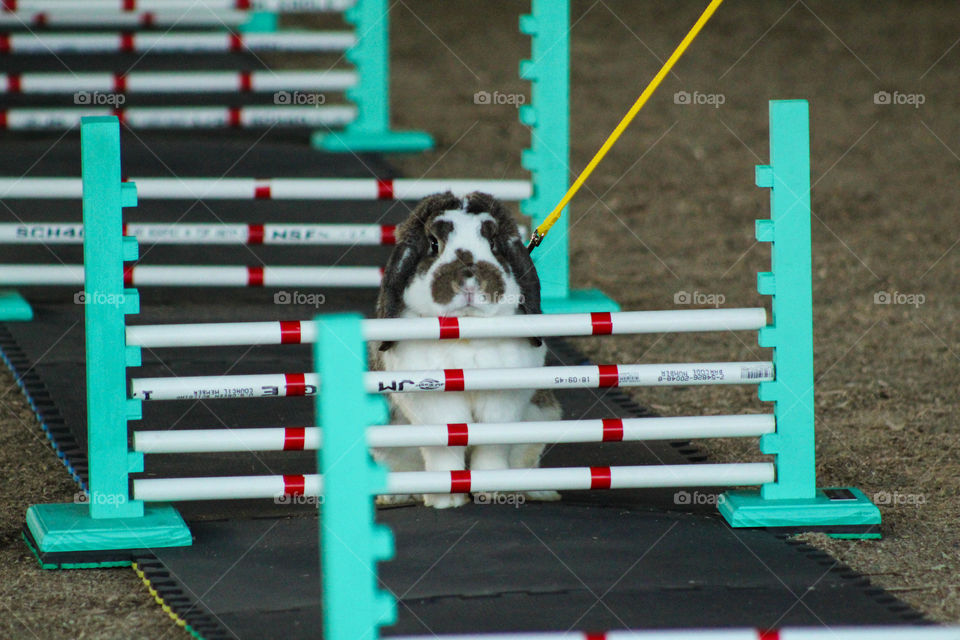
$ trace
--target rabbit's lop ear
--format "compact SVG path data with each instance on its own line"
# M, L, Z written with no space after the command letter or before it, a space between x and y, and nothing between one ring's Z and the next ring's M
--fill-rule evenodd
M404 294L419 266L429 252L429 241L426 234L425 224L432 216L434 211L451 207L450 202L457 204L453 194L445 193L431 196L421 201L404 222L397 227L397 243L386 264L375 311L378 318L395 318L400 316L405 309ZM382 342L379 351L384 351L393 346L394 342Z

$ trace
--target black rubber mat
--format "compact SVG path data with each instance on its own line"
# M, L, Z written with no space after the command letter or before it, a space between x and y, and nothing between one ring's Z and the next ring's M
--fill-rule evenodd
M473 505L446 511L409 507L379 510L379 519L395 529L397 558L381 567L382 580L401 600L398 624L387 633L434 633L471 631L831 624L892 624L914 622L922 616L826 555L771 532L730 530L710 504L681 505L671 489L566 493L561 504ZM270 500L180 504L196 538L193 547L163 550L138 560L138 566L162 600L200 635L210 638L319 638L321 620L316 511L314 506L273 504ZM86 476L82 307L67 288L25 289L38 314L34 322L0 327L0 346L69 469L81 483ZM330 158L275 139L255 144L246 136L124 135L125 168L129 175L348 176L390 175L390 168L377 158ZM132 323L296 319L338 310L372 311L374 292L329 291L321 308L274 304L273 290L147 290L142 291L142 314L131 318ZM129 212L131 220L230 220L397 221L407 208L395 203L146 202ZM305 399L144 403L144 417L133 429L307 425L313 421L312 401ZM304 346L146 353L137 375L240 373L310 370L310 353ZM314 472L315 458L309 453L148 456L145 476L223 475ZM683 463L704 460L686 441L554 446L546 453L545 466ZM42 158L32 175L77 175L79 152L74 135L51 147L51 140L21 136L0 148L0 174L21 175L25 158ZM562 394L565 418L645 415L645 411L616 390L581 390ZM379 264L385 250L292 250L266 247L257 255L274 264ZM79 220L78 203L16 201L5 210L9 219ZM242 247L206 250L203 262L255 264L258 258ZM159 247L145 251L145 261L158 264L194 261L185 250ZM562 341L549 341L552 363L578 364L584 359ZM47 249L11 247L6 261L51 261ZM79 250L64 247L54 252L67 261L79 261ZM686 489L713 496L714 489Z

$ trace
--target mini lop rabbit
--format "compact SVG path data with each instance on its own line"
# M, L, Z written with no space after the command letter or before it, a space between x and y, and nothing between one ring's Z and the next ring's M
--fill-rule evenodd
M489 317L540 313L540 282L517 227L508 210L491 195L475 192L461 199L448 192L426 197L397 229L397 245L388 261L377 304L378 318L456 316ZM480 392L434 392L390 395L393 423L426 424L559 420L560 408L550 392L527 390L505 390ZM544 365L546 348L538 338L381 342L374 358L374 368L381 370L412 370L462 368L531 367ZM538 444L374 449L373 456L393 471L537 468L544 446ZM422 497L425 505L440 508L461 506L469 500L464 494L427 494ZM533 500L558 500L560 495L552 491L535 491L525 494ZM412 496L382 496L380 504L408 502Z

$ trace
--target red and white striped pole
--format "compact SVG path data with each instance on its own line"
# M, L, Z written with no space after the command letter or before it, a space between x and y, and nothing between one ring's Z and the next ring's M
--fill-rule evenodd
M333 12L344 11L355 4L357 0L203 0L199 3L195 0L85 0L82 4L85 11L94 12L122 12L187 10L199 6L214 11L232 10L237 11L301 12ZM5 12L28 11L56 11L70 8L63 0L3 0L0 9Z
M0 129L15 130L42 130L72 128L78 126L82 117L115 115L124 123L134 128L147 129L192 128L251 128L273 126L312 127L342 127L356 119L356 109L353 105L331 106L161 107L102 108L92 103L92 108L14 108L0 111ZM95 94L90 94L90 101L101 98Z
M419 200L433 194L448 190L460 196L475 191L486 192L501 200L518 201L532 197L531 182L523 180L442 179L315 178L145 178L127 179L137 185L138 199L147 200L161 199L218 200ZM0 199L46 199L81 198L83 185L78 178L0 178Z
M73 8L48 11L25 10L0 12L0 28L21 28L25 26L43 28L86 27L109 27L129 29L137 28L170 27L182 28L191 27L239 27L251 20L247 11L227 10L212 10L195 3L193 7L179 10L141 11L89 11L84 8Z
M124 281L127 286L202 287L302 287L306 288L341 287L379 287L382 276L382 267L338 267L278 266L257 267L237 266L189 266L175 265L169 266L141 265L125 268ZM82 265L4 265L0 266L0 285L17 286L82 286L84 282L84 269Z
M712 486L717 487L758 485L775 481L774 463L751 463L661 465L445 471L437 472L395 472L387 474L387 486L384 494L504 492L551 490L591 490L666 487ZM299 495L319 496L323 493L322 477L315 474L303 475L251 476L145 479L133 479L133 499L153 502L232 499L280 499Z
M84 73L59 73L33 72L0 74L0 94L74 94L80 104L85 104L84 100L93 101L95 96L84 96L82 92L125 93L150 93L279 92L284 91L303 92L342 91L354 86L358 80L355 71L335 71L314 72L292 71L208 71L182 72L178 71L115 73L104 72ZM277 95L278 104L288 103L293 106L305 101L321 99L312 93Z
M125 223L123 230L124 235L135 236L142 244L186 245L209 244L250 245L355 245L374 246L395 244L395 225L325 224L289 224L233 223L195 224ZM0 244L83 244L83 225L79 223L0 223Z
M603 632L522 632L433 635L429 636L391 636L392 640L905 640L960 640L960 627L895 625L891 626L864 626L850 627L838 626L802 627L774 629L732 628L702 628L626 630Z
M0 54L33 54L112 53L212 53L245 51L342 52L355 45L356 39L352 32L283 30L279 32L266 32L232 33L228 31L205 32L201 31L160 33L100 32L49 33L45 32L0 33Z
M713 363L694 363L597 365L406 371L367 371L363 377L367 393L410 393L440 391L488 391L506 389L553 389L740 384L753 384L774 379L774 367L772 362L717 362ZM143 400L200 400L301 396L315 395L321 380L316 373L282 373L277 374L136 378L131 380L131 397Z
M427 318L363 319L362 324L363 339L370 341L426 340L616 335L650 333L695 332L757 330L766 325L766 310L762 308L707 309L501 316L497 317L451 317ZM313 321L281 321L273 322L216 323L127 326L127 344L149 348L251 345L308 344L315 342L319 326Z
M775 420L772 414L632 418L498 423L456 423L425 425L380 425L367 427L366 442L371 447L465 446L498 444L620 442L728 437L756 437L775 431ZM200 453L244 451L271 451L316 450L322 446L322 433L319 427L288 427L282 428L200 429L183 430L137 431L133 437L133 450L147 454Z

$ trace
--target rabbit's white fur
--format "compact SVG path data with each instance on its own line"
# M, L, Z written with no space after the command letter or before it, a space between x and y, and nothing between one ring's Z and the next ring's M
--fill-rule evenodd
M523 304L526 297L534 297L535 312L539 312L539 282L532 276L538 290L533 295L528 272L532 267L515 224L504 222L502 205L485 195L497 208L499 217L487 212L468 209L472 195L457 202L462 206L432 211L423 232L436 227L447 231L435 254L429 254L429 268L423 268L424 254L398 247L387 273L409 271L412 266L404 261L417 261L419 268L403 281L402 302L396 310L398 317L469 316L502 316L524 312ZM559 407L549 394L540 393L534 403L534 390L507 390L483 392L400 393L389 396L395 422L426 424L552 420L560 419ZM380 352L380 364L384 370L409 370L532 367L545 365L546 346L525 338L424 341L397 341ZM418 449L374 449L374 456L395 471L530 468L537 467L544 445L485 445L462 447L425 447ZM455 507L468 502L464 494L428 494L423 496L424 504L438 508ZM465 265L477 267L453 278L440 272L463 264L463 255L473 259ZM557 492L529 492L528 498L544 500L559 500ZM511 225L508 239L491 234L491 225ZM409 495L382 498L381 503L410 501ZM454 292L449 299L436 300L438 289L445 299L448 283ZM498 242L510 242L509 250L498 246L499 259L492 247ZM516 255L517 244L524 257ZM384 287L389 286L391 278L387 276ZM513 257L502 263L506 253ZM382 303L378 311L384 316Z

